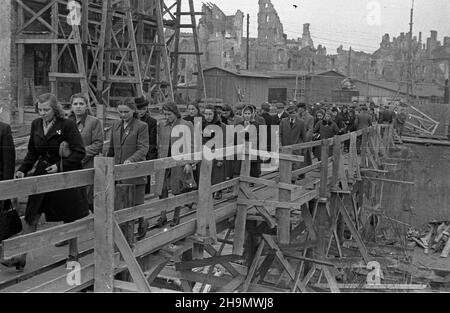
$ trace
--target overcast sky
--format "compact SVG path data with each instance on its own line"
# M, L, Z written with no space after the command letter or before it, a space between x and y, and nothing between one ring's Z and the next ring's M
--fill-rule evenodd
M291 38L301 37L303 24L309 23L315 46L321 44L326 46L328 53L334 53L341 42L346 50L351 45L354 50L362 50L368 52L372 52L378 49L383 33L389 33L391 37L396 37L402 32L408 33L409 27L410 11L412 0L280 0L271 0L279 15L284 27L284 32ZM444 36L450 36L450 0L415 0L414 35L422 31L423 41L429 36L431 30L438 30L438 39L442 42ZM250 37L257 37L258 0L215 0L211 2L218 6L228 15L232 15L239 9L246 14L250 14ZM204 1L194 0L199 11ZM377 15L378 7L381 14ZM293 8L294 3L299 7ZM244 34L246 29L244 25Z

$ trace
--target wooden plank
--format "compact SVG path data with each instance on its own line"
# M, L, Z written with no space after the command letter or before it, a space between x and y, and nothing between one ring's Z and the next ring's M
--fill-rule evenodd
M206 237L210 235L211 229L208 229L210 216L210 212L208 212L213 210L212 206L213 202L212 200L211 185L212 160L208 160L204 159L201 163L200 169L199 186L199 198L196 215L197 215L197 229L196 233L201 236ZM217 234L211 234L215 236Z
M218 288L222 288L231 282L234 278L227 276L217 277L217 276L191 272L187 271L183 272L178 272L173 269L169 268L165 268L159 276L164 278L183 279L194 282L207 282L207 284L211 285ZM262 292L266 293L281 292L286 291L279 288L266 286L257 284L251 284L248 292Z
M277 225L277 223L272 217L265 206L255 206L256 209L259 214L264 218L268 225L271 229L275 228ZM257 198L246 184L241 184L240 188L243 194L249 199L257 199Z
M118 248L126 264L135 284L140 292L151 292L150 286L136 259L119 226L116 221L113 222L114 232L114 241Z
M220 263L233 277L237 277L241 275L240 274L235 268L235 267L228 262L220 262ZM204 245L206 252L212 256L216 256L221 254L217 251L216 251L214 247L210 245Z
M94 238L94 217L91 216L81 220L76 221L72 223L60 225L47 229L5 240L3 242L3 247L1 250L2 258L7 259L55 244L65 240L76 238L82 235L90 234L90 238Z
M190 270L194 268L198 268L203 267L219 264L233 262L237 261L242 259L242 256L236 255L221 255L223 256L217 255L219 256L213 256L209 258L198 260L187 261L183 261L178 263L175 263L175 267L177 271Z
M130 292L138 292L138 288L137 288L136 284L124 281L118 280L114 280L114 287L115 289L119 289Z
M145 269L144 275L149 285L151 285L156 278L157 276L160 272L167 264L170 260L168 257L163 255L163 253L159 253L155 255L150 256L152 257L150 258L146 258L145 261L145 265L146 271Z
M260 184L266 186L266 187L277 188L288 190L294 190L301 189L301 187L296 185L289 184L278 182L267 180L262 178L248 177L240 176L239 179L247 183Z
M242 288L242 292L247 292L251 282L253 279L255 272L260 261L261 254L263 250L264 246L264 240L262 240L258 247L258 248L255 255L254 256L253 261L250 267L245 280Z
M166 231L162 231L152 236L150 236L140 241L135 244L134 253L136 257L146 254L154 252L171 243L176 242L194 234L196 229L196 217L189 220L169 229ZM236 203L228 203L223 206L219 207L216 211L216 222L218 223L228 219L236 214Z
M88 185L92 185L94 181L94 169L86 169L84 170L74 171L33 177L29 177L21 179L9 180L0 182L0 188L1 192L0 196L0 200L21 197L49 192L58 190L62 190L79 187L83 187Z
M331 181L331 188L336 188L339 186L340 178L339 180L341 161L341 150L342 152L341 143L341 136L335 136L335 142L333 150L333 171Z
M154 160L140 162L124 165L117 165L116 169L116 173L115 180L122 180L150 175L158 171L174 167L181 166L188 164L191 164L197 160L202 160L202 152L195 152L197 153L181 155L176 157L163 158Z
M274 207L276 207L276 215L278 227L277 229L278 241L281 244L290 244L290 211L291 205L287 207L282 205L281 203L277 203ZM280 183L290 184L292 180L292 163L287 160L280 160L279 165L279 171ZM285 190L280 189L278 195L279 202L283 202L287 202L291 200L291 191Z
M367 249L365 246L360 234L359 233L351 219L348 213L344 203L341 198L336 195L334 196L339 198L338 205L339 211L342 215L346 224L350 231L352 235L355 239L358 244L359 249L365 262L367 263L370 261Z
M244 251L245 232L245 228L247 212L247 205L238 203L237 206L237 213L235 219L234 237L233 248L232 253L236 255L243 255ZM251 167L250 158L248 155L245 155L245 159L241 161L241 170L240 175L246 177L250 176L250 171ZM239 191L238 198L242 198L242 191ZM246 183L240 182L241 185Z
M94 181L94 239L94 262L95 266L94 287L94 292L113 292L114 266L113 258L114 250L113 225L113 213L115 206L114 162L114 158L102 158L94 158L94 168L95 172Z
M284 202L278 201L264 200L244 199L238 199L237 201L238 205L255 206L263 206L280 208L280 209L293 210L299 209L300 204L293 202Z
M180 195L168 198L159 200L154 200L150 202L140 205L118 211L113 214L118 223L120 224L134 220L143 217L147 219L156 217L160 215L161 211L165 210L168 213L174 210L178 206L183 206L187 204L193 203L198 201L198 191L194 191Z
M373 285L363 284L365 285L359 284L337 284L336 287L340 289L344 289L367 290L400 290L398 291L405 290L423 290L427 288L427 285L413 284L407 285L409 284L389 284ZM323 289L330 289L330 285L319 283L312 286L317 287Z
M244 277L240 276L241 277L236 277L234 278L227 284L218 290L218 292L226 293L230 293L233 292L241 286L244 280Z
M305 174L313 171L320 168L321 166L321 162L319 161L309 166L303 167L303 168L292 171L292 176L297 176Z
M361 165L362 167L366 167L368 166L367 159L368 140L368 129L364 129L363 132L362 136L361 149Z
M329 158L328 160L329 148L328 141L323 141L323 142L321 150L321 162L322 160L321 166L320 179L320 183L319 196L322 197L327 197L328 191L328 168Z
M328 268L322 266L322 270L328 282L329 287L332 293L340 293L340 290L338 284Z
M401 184L412 185L416 185L416 183L414 182L402 181L398 180L394 180L382 178L366 176L367 175L362 175L362 178L366 178L365 179L378 181L390 183Z
M270 248L274 249L276 251L275 254L278 259L283 267L287 272L292 280L294 281L295 279L295 273L292 268L290 264L285 259L281 251L274 241L271 237L263 233L263 237L266 242ZM306 288L303 284L303 283L299 281L298 284L298 289L302 292L307 292Z

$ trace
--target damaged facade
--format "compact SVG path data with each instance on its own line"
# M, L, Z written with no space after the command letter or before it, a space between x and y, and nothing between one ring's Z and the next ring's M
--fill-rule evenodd
M259 0L258 27L258 38L250 38L249 70L258 71L304 71L310 73L330 70L334 70L359 79L377 79L391 81L405 81L407 77L407 64L408 38L407 34L403 33L391 39L388 33L382 37L379 49L372 54L360 51L353 51L345 50L342 46L338 48L335 54L329 54L325 46L319 44L315 46L311 36L310 24L304 24L302 38L288 39L276 10L270 0ZM244 17L241 11L232 16L227 16L215 5L209 4L203 6L204 17L200 21L200 42L206 54L203 64L205 68L216 66L230 69L245 68L247 62L246 57L246 38L239 38L239 34L244 34ZM448 76L446 65L450 56L450 37L444 37L443 43L437 40L437 31L431 31L431 36L423 42L421 34L413 39L414 78L416 83L432 83L436 82L442 85Z

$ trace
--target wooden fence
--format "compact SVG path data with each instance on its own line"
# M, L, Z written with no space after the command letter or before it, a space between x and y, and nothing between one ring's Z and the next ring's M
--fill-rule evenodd
M13 198L90 185L94 186L94 214L88 217L69 224L60 225L6 240L2 243L1 257L6 259L35 251L69 239L85 237L92 238L93 242L86 253L89 257L86 262L81 262L81 282L76 286L68 286L66 280L67 272L63 271L35 287L30 287L26 291L77 291L93 285L96 292L111 292L121 290L150 292L156 290L151 284L167 263L167 258L159 259L160 255L155 253L166 249L167 245L182 242L180 250L171 254L178 257L187 251L191 251L195 259L202 259L205 251L212 255L218 253L211 246L218 241L217 234L230 227L229 220L234 219L233 255L243 256L247 216L249 208L256 208L259 218L272 228L276 227L278 244L289 244L291 232L291 211L314 199L326 199L332 191L345 190L349 179L359 179L362 171L382 171L380 155L387 155L387 148L392 146L393 129L385 124L324 140L284 147L279 155L279 170L257 178L250 177L250 150L239 147L226 151L225 156L245 154L240 177L211 186L212 161L201 160L199 190L161 200L154 199L141 205L133 205L134 186L116 185L122 180L150 175L174 167L189 164L203 155L199 151L183 161L167 158L126 165L115 165L112 158L96 158L94 168L71 172L0 182L0 200ZM165 210L169 215L177 207L197 202L197 211L191 213L177 226L154 233L139 242L134 239L134 221L140 218L155 219ZM322 159L314 164L292 171L292 163L304 161L303 157L295 154L296 150L310 149L316 147L321 148ZM244 284L246 291L251 285L256 291L258 286L253 284L251 275L257 266L248 268L246 277L224 260L224 265L234 277L234 287ZM320 169L320 178L312 181L313 189L307 190L291 183L293 177L310 173ZM260 200L253 192L262 188L278 191L278 200ZM228 199L218 205L214 205L212 196L214 192L230 188L234 190ZM293 271L281 256L277 254L295 283L294 289L305 290ZM29 273L23 279L41 275L50 269L62 266L60 261L45 269ZM343 163L342 148L348 140L350 146L346 167ZM319 225L326 224L319 204L317 209ZM229 281L216 279L218 286L228 286ZM132 281L125 275L115 276L125 270L129 272ZM182 281L199 279L187 274ZM139 259L150 256L144 267ZM317 234L320 239L325 229L319 229ZM274 248L274 243L265 237L267 243ZM182 284L185 291L190 289L186 284ZM331 158L329 152L332 147L333 151ZM274 215L270 208L275 208Z

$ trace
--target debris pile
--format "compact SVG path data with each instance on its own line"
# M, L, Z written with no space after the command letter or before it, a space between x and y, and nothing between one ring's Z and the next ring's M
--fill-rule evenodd
M409 246L412 247L418 246L423 248L425 254L429 254L432 250L433 253L440 253L440 257L447 258L450 253L450 221L433 221L428 224L428 229L421 231L414 228L409 229L407 234L407 238L410 242Z

